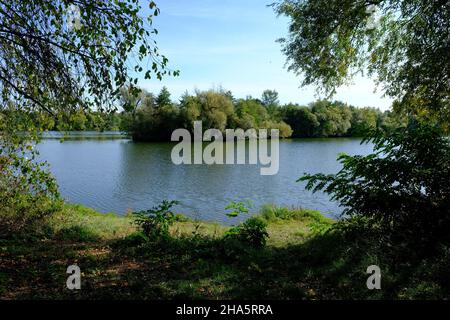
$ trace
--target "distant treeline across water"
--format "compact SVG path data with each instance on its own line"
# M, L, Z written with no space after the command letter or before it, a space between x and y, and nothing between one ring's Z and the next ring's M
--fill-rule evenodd
M132 94L133 90L125 87L121 92L120 111L102 112L79 109L52 115L44 113L33 113L32 118L40 128L50 131L119 131L128 133L135 141L169 141L172 133L175 129L184 128L192 131L194 121L202 121L203 131L212 128L222 130L240 128L246 130L252 128L278 129L282 138L295 137L299 138L314 137L361 137L369 130L377 128L386 132L407 123L405 117L390 111L383 112L373 107L358 108L339 101L318 100L307 105L292 104L279 104L277 91L265 90L260 98L248 97L244 99L236 99L230 91L220 90L197 91L193 94L186 93L176 102L172 101L170 92L164 87L157 95L140 89L136 95Z

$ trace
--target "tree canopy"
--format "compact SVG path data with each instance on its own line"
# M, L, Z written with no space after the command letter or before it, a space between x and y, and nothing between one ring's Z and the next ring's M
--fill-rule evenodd
M148 79L153 75L160 79L164 74L171 73L167 68L167 58L159 54L156 44L150 37L158 31L151 26L152 18L160 12L153 1L147 2L153 14L146 19L141 17L141 2L136 0L97 1L69 0L32 0L28 1L16 0L0 1L0 106L13 103L23 108L38 108L53 113L55 109L79 108L94 107L98 108L111 107L113 100L119 96L119 90L127 83L136 84L139 75Z
M271 106L278 106L279 104L278 92L274 90L264 90L264 92L262 94L262 104L266 106L266 107Z
M443 241L448 245L449 241L448 230L450 223L450 204L449 200L450 186L450 142L437 127L417 122L410 122L406 128L397 129L385 136L374 130L366 140L374 144L375 153L364 156L359 155L353 156L342 154L339 158L343 168L336 174L306 174L298 180L307 182L306 188L315 191L322 190L331 195L333 200L338 200L344 208L343 214L353 217L362 217L372 224L373 229L379 228L380 234L393 237L390 241L413 241L415 246L431 245L435 246Z
M431 112L438 115L443 119L449 120L450 54L449 42L450 16L450 2L443 0L283 0L274 5L276 12L290 18L289 33L286 38L281 39L289 70L304 76L302 85L316 84L326 93L333 94L338 87L350 81L356 74L368 72L369 77L373 75L386 94L396 100L394 107L409 113Z
M405 117L400 116L392 112L383 112L372 107L359 108L337 101L318 100L306 106L291 103L283 105L266 104L261 100L250 97L238 99L232 98L232 93L223 89L202 91L196 90L194 94L185 91L179 102L171 101L169 90L164 87L157 96L142 89L138 96L130 95L128 90L122 90L122 103L135 107L125 110L116 118L111 115L103 115L105 129L119 126L123 130L128 132L136 140L170 140L172 131L178 128L184 128L192 131L194 121L202 121L204 130L214 128L223 131L228 128L233 129L278 129L281 138L287 138L361 136L374 129L387 132L406 125ZM92 127L92 123L86 122L87 127ZM272 107L276 108L276 112L272 112ZM158 98L164 96L164 99Z
M118 98L127 90L135 105L125 105L124 110L136 110L141 100L137 86L138 78L149 78L153 76L160 79L166 74L178 74L167 69L168 59L159 53L156 43L150 38L158 32L151 25L153 17L159 14L159 10L153 1L147 1L151 13L147 19L142 17L144 13L140 0L117 0L111 1L89 0L0 0L0 211L2 212L0 234L25 230L52 213L53 201L59 197L56 183L47 166L36 158L37 152L32 143L38 139L38 131L48 128L85 130L89 127L102 130L108 121L111 127L118 125L117 118L107 118L101 110L114 110Z

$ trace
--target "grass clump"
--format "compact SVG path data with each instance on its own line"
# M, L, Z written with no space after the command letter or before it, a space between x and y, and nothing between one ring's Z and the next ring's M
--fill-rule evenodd
M48 220L45 235L50 238L55 237L62 240L84 241L110 240L125 237L137 229L132 225L133 217L123 217L112 213L108 214L99 213L93 209L80 205L66 204Z
M281 207L274 205L264 205L261 209L259 216L268 222L280 222L284 220L307 220L314 221L320 223L328 224L334 220L324 217L319 211L307 209L297 208L291 208Z
M303 238L307 236L322 234L329 230L335 221L322 215L319 211L306 209L281 207L274 205L264 205L262 208L258 216L269 224L272 232L276 234L275 237L280 236L279 229L276 224L280 224L284 226L291 226L296 230L290 230L285 236L284 243L290 235L292 235Z

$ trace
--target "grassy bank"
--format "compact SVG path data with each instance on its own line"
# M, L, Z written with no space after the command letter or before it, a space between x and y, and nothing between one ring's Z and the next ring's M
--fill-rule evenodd
M407 269L391 270L386 257L374 254L369 244L362 239L349 239L336 230L330 230L333 222L315 211L265 207L259 216L268 223L269 238L265 247L258 249L224 241L224 235L228 228L217 224L179 219L170 229L170 238L158 241L146 241L131 222L133 218L99 213L81 206L65 205L62 210L52 217L37 239L0 240L0 299L44 298L53 299L171 299L175 298L224 299L240 298L251 299L335 299L409 298L416 297L428 298L439 297L447 293L439 282L434 282L427 274L431 272L441 272L441 278L450 275L446 270L425 269L430 265L420 265ZM366 267L372 264L378 264L383 270L383 289L371 291L366 288ZM80 266L82 273L82 289L73 291L66 289L66 267L72 264Z

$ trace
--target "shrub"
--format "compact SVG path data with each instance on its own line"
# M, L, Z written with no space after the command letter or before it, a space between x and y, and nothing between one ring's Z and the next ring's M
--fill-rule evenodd
M264 247L266 243L268 236L267 227L267 223L261 219L257 217L253 217L248 219L243 223L228 230L225 234L225 239L228 240L232 239L237 240L242 244L248 245L257 248Z
M133 247L137 247L145 243L149 240L147 236L146 236L141 232L135 232L118 241L114 243L114 246L117 247L128 248Z
M30 139L26 139L26 133L18 137L15 133L11 134L11 128L7 128L0 118L0 238L25 235L30 236L36 231L36 228L42 226L44 221L48 217L58 209L58 195L56 182L46 168L45 164L39 163L35 158L37 153L34 148L34 142Z
M141 228L144 235L152 239L168 237L169 233L169 228L176 220L176 215L170 210L173 206L179 203L178 201L170 201L164 200L161 204L156 206L151 209L144 211L135 212L133 213L136 217L134 223L138 225Z
M253 247L263 247L266 243L266 238L269 236L266 230L267 224L264 220L258 217L253 217L248 219L241 224L233 227L228 230L225 234L224 239L228 241L233 240L237 240L240 244L244 244L249 245ZM231 211L226 214L230 217L236 217L243 213L248 214L249 210L247 206L252 205L248 202L244 202L232 201L224 208Z
M55 238L59 240L68 241L80 241L93 242L98 241L100 237L94 232L85 227L77 225L75 225L70 227L64 228L58 231Z
M364 217L381 238L387 241L405 245L414 250L436 247L441 243L449 243L450 213L450 141L438 127L412 121L407 128L399 129L385 136L376 132L363 141L374 142L374 153L366 156L356 156L342 155L338 158L344 167L336 175L317 174L304 176L298 180L307 181L307 188L315 191L322 190L332 195L332 200L337 200L345 207L344 215L354 217Z
M243 242L248 244L254 247L261 247L265 246L268 236L267 227L267 223L256 217L254 217L247 220L239 226L238 238Z
M230 217L236 217L240 215L245 213L245 214L249 213L249 211L248 207L251 206L251 203L247 201L245 202L234 201L230 201L230 203L226 206L225 207L226 210L232 210L229 212L225 214Z

